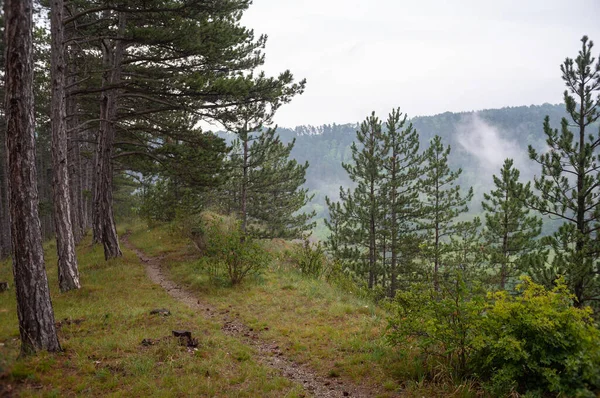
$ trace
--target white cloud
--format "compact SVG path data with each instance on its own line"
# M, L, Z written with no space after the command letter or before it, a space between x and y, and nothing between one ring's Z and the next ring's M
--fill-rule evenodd
M484 120L475 112L464 117L461 122L457 124L456 129L458 142L464 149L478 160L482 175L490 176L493 174L498 176L505 160L509 158L513 159L515 167L521 171L521 180L530 178L532 162L528 157L527 148L520 143L507 138L507 134Z

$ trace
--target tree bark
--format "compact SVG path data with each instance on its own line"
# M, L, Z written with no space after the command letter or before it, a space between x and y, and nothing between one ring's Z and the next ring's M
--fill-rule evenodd
M39 214L42 231L42 242L54 237L54 223L52 213L49 209L52 204L52 195L51 191L52 183L52 174L51 159L48 158L52 155L49 150L50 142L42 142L36 149L36 165L38 190ZM50 134L45 128L39 130L36 142L39 143L40 139L48 139Z
M2 123L0 127L0 141L2 148L0 155L0 224L0 259L7 258L11 253L11 241L10 230L9 209L8 186L8 180L7 153L5 143L6 124Z
M69 182L71 204L71 216L73 227L73 234L76 245L80 242L85 234L86 227L85 226L83 206L83 183L84 179L81 155L80 131L78 128L79 123L78 108L78 99L73 95L69 95L65 92L66 100L66 125L69 137L68 144ZM70 90L77 90L77 57L74 53L66 62L68 72L67 74L66 83ZM73 32L65 27L65 40L72 38ZM65 56L70 55L66 47L65 49ZM78 52L75 50L70 52L73 53Z
M93 168L95 163L92 154L95 153L93 146L89 143L85 143L83 148L87 156L82 159L82 198L83 202L82 206L84 231L90 230L93 226L93 202L92 204L94 189L94 175ZM87 141L92 141L94 136L88 131L83 134Z
M243 141L243 167L241 201L242 228L243 233L242 240L246 234L247 226L247 201L248 179L248 170L249 166L248 164L249 158L248 131L248 127L247 122L244 128L244 133L242 137Z
M21 343L21 352L25 354L39 350L60 351L60 345L57 337L44 262L38 206L38 197L35 162L33 87L32 0L5 0L6 74L6 106L7 124L6 145L8 152L10 208L13 255L13 267Z
M82 170L79 136L79 131L74 128L79 121L76 117L77 105L75 98L67 98L67 113L73 115L67 122L67 126L70 131L71 138L68 142L69 183L71 203L71 215L73 235L76 244L78 244L84 236L85 230L83 215L83 201Z
M122 256L119 244L113 210L112 186L113 174L111 156L116 130L117 105L118 93L116 89L102 90L100 106L100 125L96 155L97 162L94 207L94 230L104 247L105 260ZM103 63L105 71L103 78L103 86L117 86L121 79L121 66L124 49L123 40L117 40L113 47L109 40L103 40ZM119 13L119 32L121 36L125 28L125 17L124 13Z
M58 276L60 288L62 292L81 288L73 232L73 225L71 219L71 202L70 198L66 122L65 73L64 28L62 21L64 6L63 0L52 0L51 5L51 69L52 91L51 113L52 141L53 185L54 222L56 235L58 262Z

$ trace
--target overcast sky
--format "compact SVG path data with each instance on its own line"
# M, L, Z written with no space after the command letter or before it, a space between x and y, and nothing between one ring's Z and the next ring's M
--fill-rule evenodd
M374 109L384 120L391 108L398 106L410 116L430 115L448 111L464 111L511 106L561 102L564 89L559 67L566 56L575 57L580 47L580 39L585 34L595 41L594 55L600 54L600 0L413 0L256 0L241 20L244 25L268 36L265 69L271 76L289 68L297 79L307 78L307 87L305 93L280 109L275 121L284 128L304 124L345 123L361 121Z

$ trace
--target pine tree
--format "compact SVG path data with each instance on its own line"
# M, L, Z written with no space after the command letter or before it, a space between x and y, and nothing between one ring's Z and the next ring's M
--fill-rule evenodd
M264 131L265 126L270 126L276 113L280 106L291 101L292 97L303 92L306 81L302 81L298 84L291 85L282 90L281 95L273 98L246 104L237 108L237 120L231 123L225 123L228 129L238 135L233 147L231 167L232 178L239 174L239 179L233 182L236 191L235 196L239 196L239 210L242 232L246 234L248 227L248 218L249 210L248 206L250 185L258 181L251 181L251 173L264 168L270 163L287 161L295 141L291 143L288 154L283 153L286 149L277 154L275 148L270 148L271 143L279 143L279 138L275 136L275 129ZM271 204L273 215L270 217L274 220L278 218L282 222L292 222L292 215L310 199L306 197L306 192L302 193L299 187L304 183L306 166L303 173L299 168L298 170L301 174L300 179L292 179L293 191L298 193L298 198L303 204L294 205L289 214L276 216L274 209L275 203L272 198L267 198L266 203ZM286 178L281 172L272 170L280 178ZM255 199L254 206L260 206L262 202ZM255 207L251 210L255 212L262 212ZM301 234L293 237L298 237L302 234L299 230L293 232ZM267 221L265 217L260 217L263 222ZM252 180L257 180L257 176L252 176ZM272 230L274 226L272 221L270 230ZM307 229L309 227L297 225ZM260 193L255 192L254 196Z
M543 213L561 219L564 223L559 230L546 240L553 249L555 256L549 271L544 273L553 279L560 274L565 275L580 307L600 299L600 236L597 232L600 228L600 132L595 124L600 119L600 60L596 61L592 54L593 43L585 36L581 39L582 47L576 59L567 58L561 66L562 76L567 88L564 93L564 99L570 120L563 117L560 130L551 128L548 115L544 122L544 131L549 151L541 154L529 147L530 158L542 166L541 176L535 179L535 187L539 192L539 196L530 202L531 207Z
M51 66L52 96L51 107L53 183L54 221L55 225L57 249L59 285L62 292L80 288L79 275L72 221L71 197L69 187L69 169L67 153L66 104L65 92L66 88L66 73L63 18L64 0L51 0Z
M6 136L6 146L8 155L9 185L9 197L13 259L13 265L22 353L30 353L39 350L60 351L45 267L40 224L38 212L38 194L36 176L34 131L35 127L33 92L33 47L32 38L33 20L32 16L33 0L5 0L6 69L5 78L5 98L7 129Z
M0 259L5 259L10 255L11 251L10 222L9 224L8 181L7 154L5 145L6 123L6 113L4 100L5 96L5 89L4 84L0 84L0 99L3 99L0 103ZM4 82L5 58L5 46L4 33L0 39L0 72ZM0 8L0 26L4 27L4 12Z
M286 71L273 78L254 71L264 63L263 51L267 36L255 37L253 31L240 25L240 18L251 2L244 0L226 0L215 2L191 0L137 0L100 3L82 0L68 3L65 24L77 33L70 42L71 48L80 48L86 66L78 70L77 85L69 94L82 98L81 103L97 103L90 109L98 116L79 121L81 129L97 131L95 152L94 205L94 236L103 242L107 258L120 255L113 214L111 191L115 158L124 168L135 171L141 157L148 157L159 167L178 160L162 151L157 157L157 147L172 142L179 144L195 139L195 126L201 121L214 121L225 124L238 120L240 107L247 104L285 102L287 94L304 83L293 84L293 74ZM184 115L173 119L172 113Z
M340 188L340 205L334 204L328 197L326 200L329 207L331 220L325 224L332 230L337 229L340 233L329 238L327 245L340 253L353 254L354 258L351 264L358 275L367 279L369 288L374 288L379 275L378 268L378 233L382 224L383 216L381 209L381 196L383 192L382 141L382 123L373 113L360 126L356 133L357 140L351 145L352 163L344 163L343 166L350 178L357 185L353 191L346 191ZM363 252L368 250L368 256L364 258Z
M284 145L275 133L275 129L267 129L258 132L242 131L237 132L240 139L233 147L235 151L232 154L230 166L231 170L230 183L235 191L236 203L232 205L240 215L244 231L254 236L264 238L300 238L315 225L309 220L314 217L314 213L299 213L300 209L312 199L306 188L301 188L304 183L308 163L301 165L289 157L295 141Z
M447 240L456 230L457 216L468 211L467 205L473 195L473 189L469 189L466 195L461 194L461 187L456 182L463 170L451 171L448 165L448 158L451 149L449 145L445 148L439 136L435 136L432 140L430 146L424 154L427 165L425 177L421 181L421 199L423 203L423 215L421 219L421 226L426 232L429 241L428 256L433 264L433 282L435 290L439 290L439 275L440 269L443 265L444 257L450 250Z
M284 145L280 142L272 148L273 157L257 174L256 179L266 181L268 185L260 192L256 191L256 185L254 189L256 193L254 200L250 202L251 206L249 214L252 218L265 221L266 230L258 229L250 232L256 236L271 238L279 237L288 239L299 238L305 238L307 233L316 225L310 220L315 216L315 212L302 212L301 210L315 195L308 195L308 189L300 187L306 182L305 178L308 162L300 164L295 160L289 158L294 142Z
M391 256L389 273L390 283L389 293L392 298L398 287L398 262L399 256L402 252L402 241L407 240L413 241L409 237L414 234L415 226L414 220L418 216L420 208L418 198L417 182L422 170L422 157L419 153L419 137L417 132L411 124L406 125L407 116L401 113L399 109L395 109L389 114L386 124L386 130L382 136L383 140L382 146L384 179L384 211L386 215L383 227L389 235L389 246L385 249L389 250ZM408 253L403 253L406 259Z
M349 216L347 209L353 208L351 191L340 188L340 200L336 202L332 201L329 197L325 198L328 209L329 218L324 220L325 225L329 229L330 233L325 243L326 248L332 255L335 260L347 264L355 264L351 268L357 268L356 263L361 263L361 255L360 251L355 244L356 240L356 235L353 228L353 221Z
M492 176L496 188L489 193L485 193L482 205L485 212L486 227L484 231L485 248L489 257L489 261L496 275L496 282L503 291L508 281L515 276L517 272L527 272L527 266L535 254L538 246L534 239L541 234L542 219L535 215L530 215L530 211L524 204L531 200L532 194L529 183L524 185L518 181L520 173L518 169L514 168L512 159L506 159L500 173L500 177Z

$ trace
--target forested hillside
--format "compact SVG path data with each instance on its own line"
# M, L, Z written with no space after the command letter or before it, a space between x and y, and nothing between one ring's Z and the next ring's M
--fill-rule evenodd
M479 212L481 208L480 204L484 192L488 191L492 184L492 174L498 171L506 158L513 158L524 179L531 180L537 171L536 165L528 159L527 148L529 144L539 150L544 147L546 138L543 129L543 119L548 115L552 124L558 126L562 118L566 116L564 105L545 104L457 113L446 112L440 115L411 117L410 121L419 134L421 150L426 148L433 136L440 135L444 143L451 146L452 152L449 158L449 166L464 169L458 184L464 187L474 187L474 199L471 206L473 212ZM299 126L292 128L277 127L277 131L283 142L288 143L295 139L295 144L290 155L300 163L308 162L310 166L306 172L306 187L315 195L312 201L307 205L306 209L315 210L318 218L328 217L325 205L325 196L337 198L340 186L347 187L353 186L342 166L342 162L348 162L351 157L350 146L355 141L358 124L334 124L318 126ZM220 136L229 141L234 137L230 134L221 133ZM326 231L319 229L319 237L323 238Z
M0 61L4 69L0 118L0 396L217 396L264 397L403 396L591 397L600 394L600 64L592 40L583 35L576 57L564 59L555 78L564 84L563 105L545 104L423 116L406 115L398 103L384 116L371 111L358 123L276 128L280 108L306 94L307 81L285 69L271 76L264 52L268 38L243 25L252 0L5 0L0 16L4 26ZM515 87L510 101L496 103L519 103L523 94ZM357 61L362 50L353 47L348 53Z

